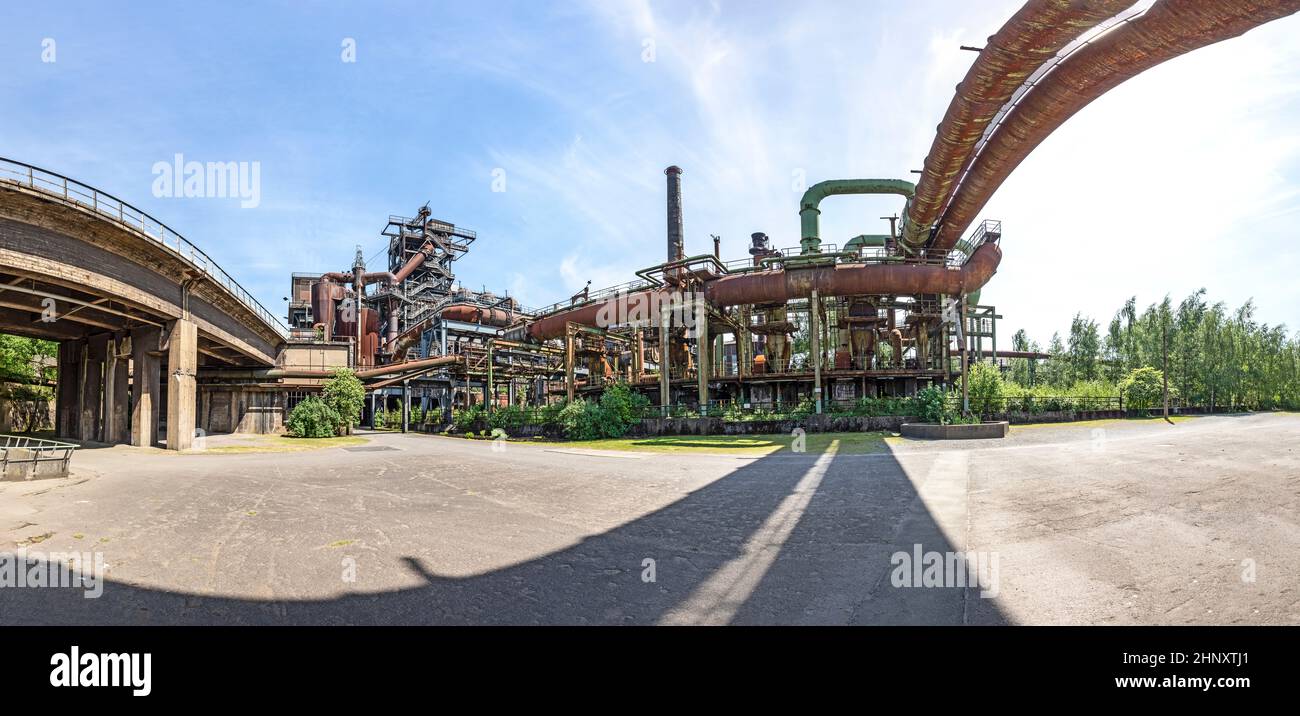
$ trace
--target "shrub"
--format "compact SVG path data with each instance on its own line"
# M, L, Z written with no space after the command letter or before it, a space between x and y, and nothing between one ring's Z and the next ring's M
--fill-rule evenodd
M565 405L558 415L558 423L565 437L574 440L587 440L596 439L602 436L602 427L601 423L604 416L604 410L596 403L589 403L583 399L578 399Z
M627 385L619 383L605 389L600 398L599 405L604 413L601 417L607 421L604 432L604 437L622 437L632 425L639 421L650 405L649 400L644 396L631 390Z
M469 431L475 423L477 421L484 416L484 408L480 405L475 405L464 408L453 410L453 423L457 431L464 432Z
M322 401L333 410L338 417L336 432L344 432L351 429L356 424L365 402L365 389L361 382L350 369L340 368L333 372L333 376L322 386L321 397Z
M915 415L920 411L915 399L899 397L865 397L858 399L848 413L855 416L872 417L894 415Z
M952 424L958 422L959 416L954 408L948 394L944 389L937 386L930 386L917 393L916 402L920 418L926 422L941 424Z
M296 405L285 424L289 434L294 437L311 438L334 437L342 420L336 411L318 396L309 396Z
M1163 374L1160 370L1147 366L1131 370L1120 383L1120 392L1124 399L1126 407L1137 410L1146 410L1163 403ZM1171 398L1174 391L1170 388Z
M977 362L970 366L968 378L968 388L970 408L972 412L978 415L985 415L1001 411L1004 387L1000 371L997 367L989 363Z
M525 425L528 417L528 412L524 408L512 405L495 409L487 417L488 425L492 428L500 428L508 433Z
M810 396L804 396L797 404L791 412L792 416L802 419L816 412L816 403L814 397Z

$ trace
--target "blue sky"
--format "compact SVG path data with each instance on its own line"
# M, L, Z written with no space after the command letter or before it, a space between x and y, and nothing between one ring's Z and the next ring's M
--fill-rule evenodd
M289 272L346 269L359 243L368 258L383 249L379 232L389 214L410 215L427 200L435 216L475 229L481 238L456 271L466 286L510 292L528 305L545 305L581 288L629 281L634 270L664 260L663 167L682 165L688 253L711 251L710 233L722 235L725 258L742 257L752 231L767 231L781 246L797 245L799 182L852 177L913 178L956 85L975 56L957 46L982 43L1020 4L1016 2L591 2L4 3L0 18L0 155L48 168L115 194L158 217L201 246L276 313L282 313ZM1300 328L1300 253L1295 226L1300 213L1300 17L1291 17L1153 69L1095 102L1045 142L999 191L983 215L1005 221L1004 262L983 297L1043 343L1079 309L1105 323L1128 295L1145 305L1171 291L1176 300L1199 286L1234 305L1254 296L1260 320ZM243 209L237 199L154 197L152 166L179 153L189 160L260 163L261 202ZM835 198L823 206L823 235L829 242L886 229L881 217L902 209L895 199ZM356 40L356 62L343 62L344 38ZM54 40L55 62L41 61L46 38ZM493 178L503 172L506 191L493 192Z

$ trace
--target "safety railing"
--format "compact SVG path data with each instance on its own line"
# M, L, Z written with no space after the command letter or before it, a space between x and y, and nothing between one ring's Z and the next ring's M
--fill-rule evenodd
M21 162L0 157L0 183L8 183L31 189L91 211L101 218L114 222L161 245L200 271L215 283L220 285L282 337L288 336L288 328L204 252L165 224L137 208L113 196L65 176Z
M0 436L0 478L8 476L12 467L22 472L25 476L37 473L52 472L66 475L73 451L80 447L74 444L46 439L4 434Z

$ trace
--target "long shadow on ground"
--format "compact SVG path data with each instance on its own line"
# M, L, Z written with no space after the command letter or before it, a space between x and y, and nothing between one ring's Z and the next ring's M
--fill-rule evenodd
M213 596L137 586L108 580L99 599L84 599L80 589L0 588L0 624L725 624L946 624L1006 622L994 599L980 599L978 587L898 588L891 583L891 555L921 545L924 551L950 552L955 550L893 454L827 456L797 455L784 451L747 464L659 510L545 556L475 576L449 577L433 574L416 558L402 559L423 581L418 587L313 600L272 600ZM915 464L930 472L921 479L947 479L919 458ZM653 560L655 581L647 581L647 561Z

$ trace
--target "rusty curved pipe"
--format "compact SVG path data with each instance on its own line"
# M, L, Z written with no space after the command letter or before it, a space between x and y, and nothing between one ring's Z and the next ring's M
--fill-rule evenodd
M432 241L426 241L416 254L409 259L392 277L390 281L390 285L396 285L403 281L422 264L431 257L434 247Z
M988 140L944 211L932 246L943 251L952 248L1006 177L1053 131L1102 94L1146 70L1187 52L1240 35L1255 27L1300 11L1300 0L1240 0L1230 3L1219 0L1160 0L1142 16L1121 25L1070 56L1031 90Z
M960 270L937 265L898 264L840 265L801 269L778 269L725 276L705 283L704 290L706 300L715 307L787 301L811 296L813 288L822 296L873 294L934 294L957 295L977 290L987 283L996 271L1001 259L1001 250L995 243L986 243L977 248ZM566 323L596 326L602 312L614 313L620 300L627 306L659 306L671 296L671 292L661 289L648 289L546 316L531 323L518 332L540 341L563 337Z
M965 168L977 143L992 120L1025 81L1048 60L1085 32L1130 7L1135 0L1029 0L989 40L960 83L937 131L902 227L901 242L910 247L919 247L928 240L930 229L950 196L954 183Z

